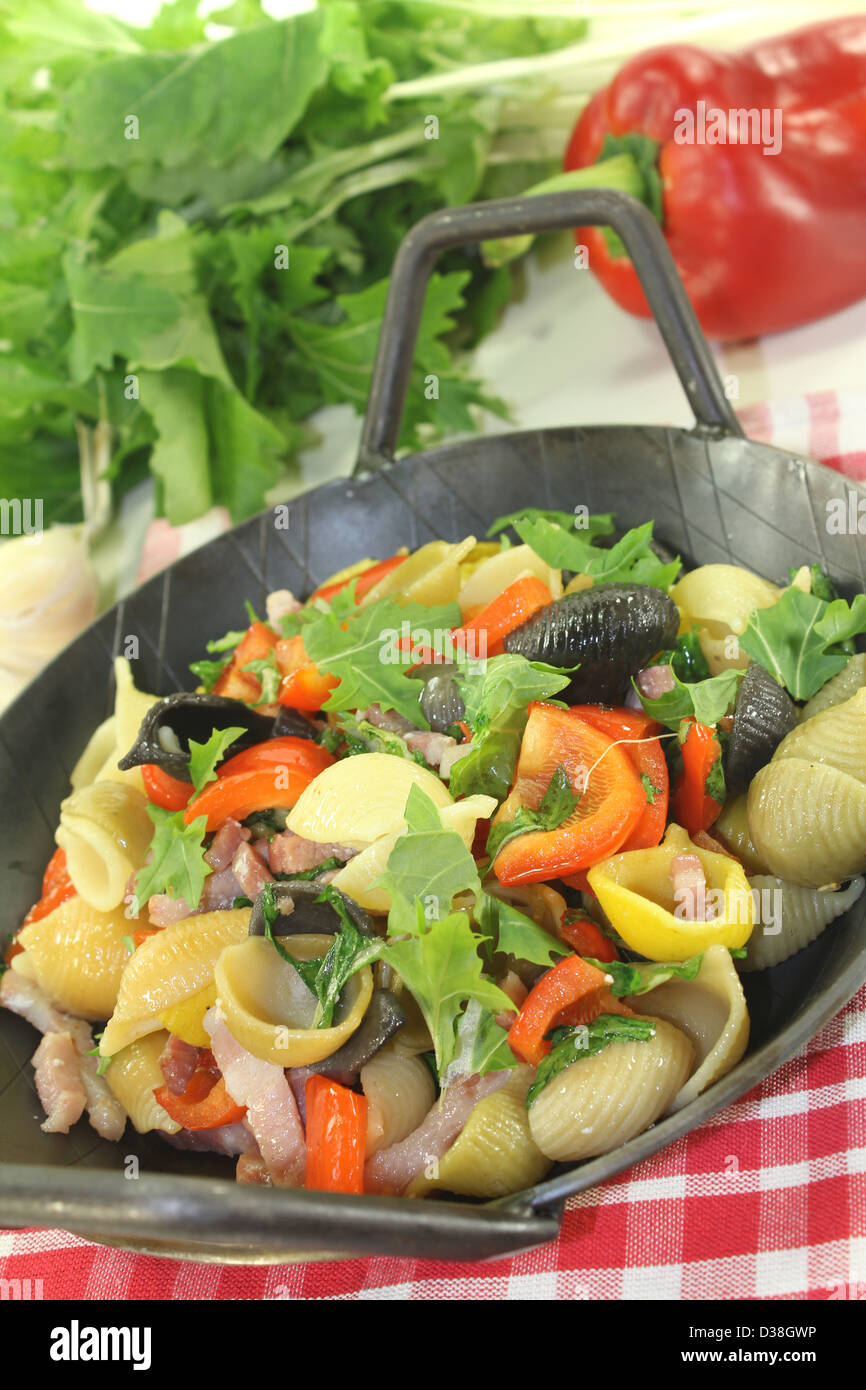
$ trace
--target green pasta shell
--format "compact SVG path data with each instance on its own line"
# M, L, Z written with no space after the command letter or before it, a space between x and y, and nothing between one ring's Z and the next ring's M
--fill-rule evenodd
M809 887L822 887L852 878L866 868L866 787L863 782L826 764L792 756L773 760L755 776L748 794L748 828L756 851L771 873L791 883Z
M801 713L801 720L805 721L822 712L849 699L862 687L866 686L866 654L858 653L850 658L849 662L841 672L826 683L804 707Z
M846 912L862 894L866 880L862 877L855 878L844 890L828 892L789 883L777 877L757 874L749 879L750 886L770 908L762 907L758 922L748 943L746 957L738 963L738 969L747 972L765 969L780 963L804 948L817 938L831 922Z
M817 714L799 725L782 740L774 755L773 762L787 759L800 759L808 762L825 764L866 784L866 686L856 692L852 697Z

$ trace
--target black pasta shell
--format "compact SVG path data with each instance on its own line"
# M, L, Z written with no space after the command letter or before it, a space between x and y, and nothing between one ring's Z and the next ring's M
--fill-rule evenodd
M274 719L258 713L240 701L205 693L178 692L159 700L148 710L141 724L135 744L119 762L118 767L123 770L146 764L155 764L177 779L189 781L189 739L204 744L214 731L239 726L246 730L227 750L228 757L269 739L274 734ZM170 730L179 745L178 749L167 746L160 739L160 730Z
M286 937L299 934L334 934L342 928L339 915L331 903L315 901L322 893L323 885L314 880L289 878L278 880L271 885L273 900L281 912L270 929L274 937ZM371 916L356 902L335 888L356 928L365 936L377 936ZM261 891L257 897L251 913L248 934L265 936L265 922ZM282 910L284 903L287 911Z
M556 599L505 638L505 650L564 669L580 665L563 697L574 703L590 702L619 703L628 692L631 677L648 664L654 655L675 644L679 626L679 613L674 601L659 588L631 584L610 584L597 586Z
M373 994L367 1010L356 1032L335 1052L325 1059L304 1069L305 1073L326 1076L345 1086L352 1086L357 1082L360 1071L406 1022L406 1012L396 995L388 989L376 989Z
M741 682L735 704L732 729L727 745L723 767L727 789L732 792L745 790L759 770L769 762L782 739L798 725L799 717L797 708L783 687L758 663L751 662Z

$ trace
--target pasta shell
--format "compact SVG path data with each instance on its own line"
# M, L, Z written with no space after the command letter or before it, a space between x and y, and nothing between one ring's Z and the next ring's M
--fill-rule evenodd
M315 1027L316 1000L293 966L280 957L272 944L263 937L253 936L222 951L215 969L218 1005L234 1038L252 1055L284 1067L311 1065L323 1060L343 1045L359 1026L373 995L372 971L366 965L347 981L331 1027ZM290 939L288 950L303 961L325 955L332 943L332 937L316 934L297 934Z
M803 886L820 887L846 880L866 869L866 789L862 782L824 763L813 763L787 756L764 767L754 778L748 794L748 827L757 852L769 872L789 882Z
M77 892L93 907L102 912L109 912L123 902L128 880L144 863L153 836L153 825L147 813L145 796L133 787L112 782L95 782L74 792L61 803L60 823L55 836L57 844L66 852L68 872Z
M418 1056L402 1054L386 1046L360 1070L361 1087L367 1100L367 1133L366 1152L367 1158L378 1150L400 1142L419 1127L435 1102L436 1089L430 1067Z
M769 968L787 959L815 940L831 922L846 912L861 895L864 888L864 878L854 878L845 890L825 892L784 882L781 878L765 875L750 877L750 886L768 906L759 914L760 921L748 943L746 957L738 963L739 970L747 972Z
M93 1021L108 1019L115 1008L122 974L131 959L124 938L130 931L130 924L121 909L104 914L91 906L79 895L69 899L45 917L22 928L18 937L28 963L27 972L58 1007L73 1016Z
M503 550L497 549L497 553L480 563L464 584L459 594L458 602L465 617L490 603L523 573L529 572L538 576L550 589L553 598L561 597L562 591L561 572L549 565L536 554L529 545L524 544Z
M420 1196L437 1189L461 1195L482 1198L504 1197L531 1187L543 1177L550 1168L552 1160L541 1152L532 1136L525 1097L535 1071L530 1067L517 1067L503 1088L481 1100L474 1108L460 1135L439 1161L430 1177L418 1176L407 1190L407 1196Z
M866 686L848 699L814 715L787 734L776 750L773 758L774 762L789 758L800 759L807 762L826 764L854 778L862 783L866 783Z
M386 575L363 596L360 606L366 606L387 595L392 595L403 603L416 602L427 605L456 602L460 587L460 565L475 547L476 539L472 536L454 544L437 539L421 547L399 566Z
M336 843L362 850L385 835L401 833L405 830L405 806L411 787L419 786L439 808L452 804L450 793L436 774L413 761L381 753L366 753L340 760L319 774L302 793L287 819L288 830L315 842Z
M168 926L143 942L130 958L121 978L116 1007L103 1035L99 1050L103 1056L112 1056L134 1040L161 1028L160 1015L213 983L215 965L224 948L244 939L249 930L250 908L239 908L194 915Z
M182 1127L177 1121L173 1120L155 1098L154 1089L165 1084L165 1078L158 1062L169 1033L162 1031L152 1033L131 1043L113 1057L105 1072L105 1078L110 1090L126 1111L139 1134L157 1130L171 1134L177 1133Z
M121 771L117 766L118 761L135 743L141 723L146 713L157 700L155 695L139 691L135 687L129 661L122 657L117 657L114 664L116 689L115 704L115 723L116 745L107 758L98 779L124 783L144 793L144 786L140 767Z
M111 715L94 731L83 752L73 768L70 778L71 786L74 791L90 785L95 781L117 746L116 723L116 715Z
M694 1070L669 1107L671 1111L680 1109L736 1065L745 1051L749 1036L749 1020L742 986L729 951L721 945L713 945L705 950L698 975L693 981L673 978L638 997L643 1012L672 1024L688 1037L695 1049Z
M746 793L729 800L725 805L720 816L712 828L712 834L724 844L740 861L749 873L762 873L766 871L766 866L752 843L749 832L747 811L748 799Z
M741 567L722 564L712 564L699 567L685 575L669 592L681 611L683 629L698 626L700 643L713 675L724 669L748 665L748 656L737 651L729 656L728 638L743 633L753 610L769 607L777 602L782 592L776 585Z
M826 682L804 707L801 713L801 720L805 721L849 699L866 685L866 653L860 653L851 657L844 669L837 675Z
M668 1110L689 1076L694 1054L693 1045L683 1032L662 1020L655 1020L655 1033L650 1040L638 1042L611 1042L599 1052L569 1065L540 1092L528 1110L530 1133L539 1150L553 1161L573 1162L608 1152L638 1135Z

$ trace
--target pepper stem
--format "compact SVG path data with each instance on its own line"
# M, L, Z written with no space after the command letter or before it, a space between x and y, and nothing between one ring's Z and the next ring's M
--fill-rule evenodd
M646 204L661 224L663 220L661 181L656 162L659 145L647 137L636 135L627 135L620 137L606 136L598 163L555 175L526 190L526 197L585 188L606 188L628 193ZM484 241L481 245L481 255L485 265L494 268L505 264L528 252L535 238L533 233ZM604 231L611 253L625 255L625 249L619 237L609 228Z

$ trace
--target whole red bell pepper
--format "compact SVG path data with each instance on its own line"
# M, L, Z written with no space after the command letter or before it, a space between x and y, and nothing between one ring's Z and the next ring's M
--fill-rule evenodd
M836 312L866 294L866 17L854 15L818 23L756 44L738 53L712 53L684 44L648 50L627 62L607 87L595 94L576 124L563 162L566 170L579 170L627 150L638 155L647 170L644 198L660 216L666 240L703 329L714 339L741 339L791 328ZM589 266L615 301L631 313L647 316L651 313L629 257L605 228L581 228L576 240L587 248Z

